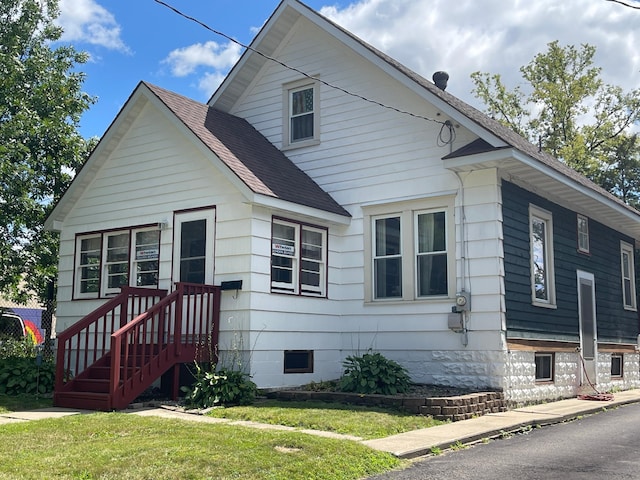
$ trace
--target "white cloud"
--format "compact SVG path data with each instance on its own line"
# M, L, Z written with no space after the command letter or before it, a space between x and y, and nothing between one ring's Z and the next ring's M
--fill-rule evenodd
M129 49L121 38L121 28L111 13L99 4L93 0L61 0L59 4L60 12L57 22L64 30L62 40L73 42L83 42L104 47L113 50L129 53Z
M229 42L225 46L213 41L209 41L203 44L199 43L186 47L173 50L169 54L162 62L170 67L172 74L178 77L184 77L196 71L201 67L207 67L214 68L215 72L211 73L207 73L201 82L208 83L210 79L223 74L239 59L241 51L241 47L235 43Z
M473 86L469 75L476 70L501 74L504 82L511 88L521 83L519 68L529 63L537 53L546 52L548 42L559 40L561 45L573 44L577 47L587 42L597 48L595 63L602 68L602 76L605 82L621 86L625 91L640 86L640 31L640 11L602 0L587 2L580 0L538 0L534 1L514 0L459 0L454 2L444 0L359 0L344 8L329 6L321 9L321 13L386 53L429 79L434 71L445 70L450 74L448 91L476 106L480 103L471 93Z

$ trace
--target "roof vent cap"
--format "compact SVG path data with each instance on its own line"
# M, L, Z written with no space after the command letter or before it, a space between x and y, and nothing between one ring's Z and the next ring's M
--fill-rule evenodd
M447 72L443 71L438 71L433 74L432 78L435 85L440 89L444 91L446 89L449 76Z

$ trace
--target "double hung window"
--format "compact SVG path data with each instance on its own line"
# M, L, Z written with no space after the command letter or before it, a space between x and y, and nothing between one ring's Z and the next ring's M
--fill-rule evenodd
M453 196L421 202L402 202L397 204L383 205L365 208L365 218L369 229L365 233L371 240L369 247L371 263L365 266L369 280L365 285L365 299L370 300L411 300L424 298L445 297L452 295L451 274L455 260L453 256L454 234L452 227Z
M304 79L306 80L291 83L284 86L284 130L283 147L293 147L311 145L316 144L319 140L319 88L318 83Z
M129 229L120 231L96 233L78 236L76 242L76 259L75 298L95 298L112 294L117 294L122 286L157 287L158 283L159 253L160 232L157 227L149 228Z
M326 296L326 281L327 233L325 229L287 220L274 219L272 223L271 254L271 290L275 292L314 296Z
M588 218L582 215L577 214L577 227L578 247L578 251L582 253L589 253L589 231Z
M553 234L552 213L530 205L529 211L530 229L531 282L532 286L532 298L533 304L540 306L555 306L554 262L553 247Z
M635 274L633 246L625 242L621 242L621 263L622 285L623 300L624 308L628 310L636 310Z

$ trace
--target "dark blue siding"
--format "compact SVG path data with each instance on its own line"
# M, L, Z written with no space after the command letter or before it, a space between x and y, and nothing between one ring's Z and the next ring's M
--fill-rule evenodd
M582 270L594 274L596 290L596 312L599 342L635 342L639 332L638 313L625 310L623 306L620 253L620 240L633 244L633 240L589 218L590 254L579 253L577 247L577 220L576 213L508 182L502 184L506 309L507 330L509 336L546 340L554 339L578 341L579 335L577 284L576 270ZM529 225L529 203L553 213L553 239L557 309L551 309L532 305L531 296Z

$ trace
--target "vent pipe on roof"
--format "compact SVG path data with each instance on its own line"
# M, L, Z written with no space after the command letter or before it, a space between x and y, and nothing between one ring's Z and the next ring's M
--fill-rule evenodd
M446 89L449 76L447 72L442 71L438 71L433 74L432 78L435 85L439 88L444 91Z

